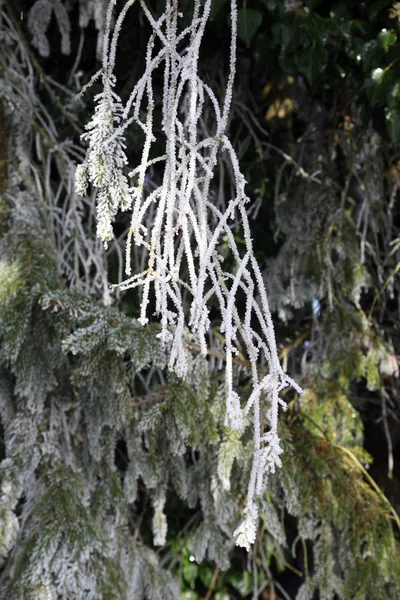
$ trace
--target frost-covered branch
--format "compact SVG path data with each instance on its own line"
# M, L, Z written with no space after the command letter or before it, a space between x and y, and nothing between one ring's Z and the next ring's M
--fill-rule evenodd
M234 429L243 429L243 416L252 411L254 424L254 461L249 486L245 520L235 533L238 544L248 548L255 538L257 514L256 496L262 493L264 476L280 465L281 450L278 433L278 408L286 406L278 395L287 384L301 390L283 371L279 362L273 325L262 275L254 255L246 205L249 201L236 153L226 134L235 77L237 14L236 1L231 0L231 38L229 72L224 99L220 101L212 90L201 80L198 69L199 51L212 1L195 0L191 25L179 31L180 15L177 0L166 0L165 12L156 20L142 0L140 4L152 28L146 54L145 68L124 107L114 90L116 79L113 71L119 33L127 10L135 1L129 0L121 12L111 34L111 18L114 1L109 4L104 40L102 77L103 91L97 95L95 112L82 137L89 145L86 161L77 168L76 184L78 192L84 194L88 181L97 188L98 234L105 244L112 238L112 223L118 210L132 209L132 214L126 249L126 279L119 287L123 289L142 287L139 323L147 324L151 293L155 298L155 312L160 317L162 328L160 335L170 352L169 368L181 377L188 371L187 352L183 343L184 329L188 328L197 339L203 353L207 354L207 335L210 325L210 305L217 300L221 317L221 329L226 339L226 424ZM245 347L250 362L253 390L244 410L233 384L233 358L239 349L239 343ZM213 180L220 152L228 157L234 184L234 193L222 210L214 202ZM162 126L164 147L160 156L154 156L153 99L153 79L163 69ZM133 125L140 127L145 136L140 164L131 169L129 183L124 168L127 163L124 138L126 129ZM146 190L146 175L155 163L163 166L162 181L149 194ZM146 256L145 268L140 273L131 274L131 246ZM220 252L223 240L227 240L237 266L233 271L225 266ZM231 230L231 223L240 220L245 242L244 252L240 251ZM202 122L204 111L213 113L213 130L208 136ZM264 410L264 398L268 405L265 416L269 426L268 432L261 431L260 411ZM269 374L261 377L258 366L261 359L268 363ZM238 298L244 294L246 298L244 316L238 312ZM182 293L190 295L190 304L186 309Z

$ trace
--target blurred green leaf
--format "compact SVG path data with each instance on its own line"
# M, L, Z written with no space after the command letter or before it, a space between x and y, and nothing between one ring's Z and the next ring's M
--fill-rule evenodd
M271 11L275 9L278 3L278 0L261 0L262 3Z
M388 109L385 114L386 123L388 132L391 139L394 143L400 142L400 111L395 109Z
M389 92L387 97L388 105L391 108L396 108L399 106L400 94L400 82L396 82Z
M194 584L198 574L198 565L195 563L188 560L184 562L182 571L185 581L189 584L192 589L194 588Z
M314 83L317 78L325 68L327 63L327 53L324 47L315 44L311 47L305 48L296 55L295 60L297 66L300 72L306 77L310 84Z
M211 20L215 19L218 14L223 6L225 5L223 4L227 4L227 0L212 0L210 12L210 20Z
M274 9L278 3L278 0L261 0L262 4L266 4L264 5L270 10L274 10Z
M272 43L271 36L267 35L266 32L259 32L253 42L252 49L253 47L253 53L256 60L262 63L266 63L269 59L271 55Z
M375 0L374 2L368 3L368 13L370 20L374 20L382 10L389 7L393 4L392 0Z
M296 49L299 42L298 36L296 36L296 30L292 26L283 24L277 22L273 24L272 29L272 48L281 46L281 56L286 55L292 52Z
M246 571L241 572L243 573L234 573L229 577L228 581L232 586L243 598L250 594L253 589L253 578L252 574Z
M238 35L241 40L249 47L262 21L262 14L259 10L251 9L240 9L238 12Z
M385 100L390 93L396 83L394 71L390 68L383 69L379 67L372 71L370 78L366 80L365 88L369 102L373 106Z
M211 583L214 571L215 570L208 566L203 563L199 565L199 577L201 581L202 584L208 589Z
M297 67L294 56L282 56L284 57L279 57L279 64L281 68L284 73L289 75L293 75L297 74Z
M199 597L195 592L191 591L186 591L181 593L181 600L198 600L199 598Z
M364 68L368 71L373 69L377 67L381 62L384 56L385 51L376 40L370 40L364 44L362 49L361 54L363 61Z
M385 51L386 52L388 51L389 47L395 44L397 40L397 36L395 31L394 30L390 30L382 29L378 36L378 40L379 44Z
M335 27L338 34L340 33L341 35L346 37L350 35L352 21L351 14L348 7L348 2L342 2L332 7L330 12L331 26Z

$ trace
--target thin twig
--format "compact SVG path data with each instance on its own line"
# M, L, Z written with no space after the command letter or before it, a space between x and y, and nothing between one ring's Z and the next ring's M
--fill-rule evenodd
M134 542L137 538L138 538L143 520L145 512L147 505L147 494L145 493L143 501L143 505L142 510L138 518L134 532L133 537Z
M68 86L71 85L73 78L78 67L81 59L84 43L85 36L85 32L84 28L81 28L80 32L80 36L78 48L76 58L70 74L68 80Z
M209 588L205 597L204 600L210 600L211 597L213 593L218 577L220 571L221 570L217 567L214 572Z
M400 261L389 275L384 283L382 287L375 296L374 298L368 315L368 319L371 320L372 314L375 307L376 303L381 296L382 295L392 279L398 272L400 269Z
M382 417L385 435L387 443L388 453L388 478L391 479L393 478L393 468L394 464L393 451L393 445L389 427L387 417L387 406L386 402L387 398L387 394L384 388L382 386L381 390L382 412Z
M388 507L394 521L395 521L398 528L400 531L400 520L399 516L388 499L372 477L369 474L352 451L340 445L332 444L336 447L349 456L349 457L353 462L360 470L380 498L386 505Z

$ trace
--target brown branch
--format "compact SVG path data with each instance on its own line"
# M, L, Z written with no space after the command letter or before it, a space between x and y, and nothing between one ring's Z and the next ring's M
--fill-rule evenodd
M205 597L204 600L210 600L211 597L213 593L218 577L220 571L221 570L217 567L214 572L209 588Z
M216 350L209 349L207 351L207 355L212 356L221 360L225 361L226 359L225 354ZM251 363L248 360L232 357L232 363L240 364L244 366L251 367ZM198 345L190 343L185 344L188 349L192 351L201 352L201 347Z
M157 393L149 394L146 398L136 397L132 405L135 407L139 407L143 405L144 404L149 403L156 402L160 400L164 400L167 396L167 392L163 392L156 394Z

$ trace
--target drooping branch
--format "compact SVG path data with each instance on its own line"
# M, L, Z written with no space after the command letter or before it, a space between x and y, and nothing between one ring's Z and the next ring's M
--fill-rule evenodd
M242 430L244 415L253 412L254 430L254 458L249 487L245 520L235 533L238 544L247 547L254 541L258 511L255 499L262 491L265 474L281 464L279 456L282 452L278 434L278 409L287 407L278 394L285 386L291 385L300 393L300 387L283 372L279 361L272 319L262 275L254 255L246 205L249 201L245 191L246 181L240 170L237 155L226 133L235 77L237 15L236 0L231 0L231 38L229 72L224 99L220 102L215 94L201 79L198 72L199 51L212 2L195 0L191 24L179 32L178 0L166 0L165 12L156 20L142 0L140 4L152 28L146 51L145 69L124 106L114 90L116 81L113 71L119 33L127 10L135 0L129 0L119 15L111 36L112 1L107 14L102 73L103 90L96 98L95 112L82 137L89 143L87 158L77 171L77 190L83 194L89 181L98 189L98 234L106 244L112 237L112 223L118 210L133 210L126 248L126 279L119 287L123 289L142 287L142 293L139 322L145 325L148 321L148 307L151 294L155 297L156 314L160 317L162 330L159 335L169 350L169 368L179 376L185 376L188 366L184 335L187 327L197 339L203 354L207 355L207 335L210 325L209 313L211 301L218 302L221 319L221 330L225 336L226 425ZM253 390L244 411L233 383L233 358L238 352L239 339L246 349L251 371ZM221 151L229 158L235 193L220 210L214 203L213 179ZM156 139L153 124L154 102L153 92L155 72L163 68L162 129L164 148L161 155L151 159L152 148ZM132 125L143 130L145 137L140 164L131 171L131 186L123 169L127 162L124 139L125 131ZM146 175L155 163L163 166L162 181L149 194L146 190ZM241 223L245 245L244 253L240 251L231 230L230 221L238 217ZM145 257L145 267L140 273L131 274L131 245ZM220 251L223 240L227 240L236 265L233 271L225 266ZM201 123L206 109L213 114L213 133L206 135ZM264 398L268 401L265 417L270 429L264 433L259 413L265 409ZM270 368L267 376L259 376L259 360L264 359ZM238 298L243 293L246 299L244 317L238 311ZM188 307L183 300L183 293L191 299Z

